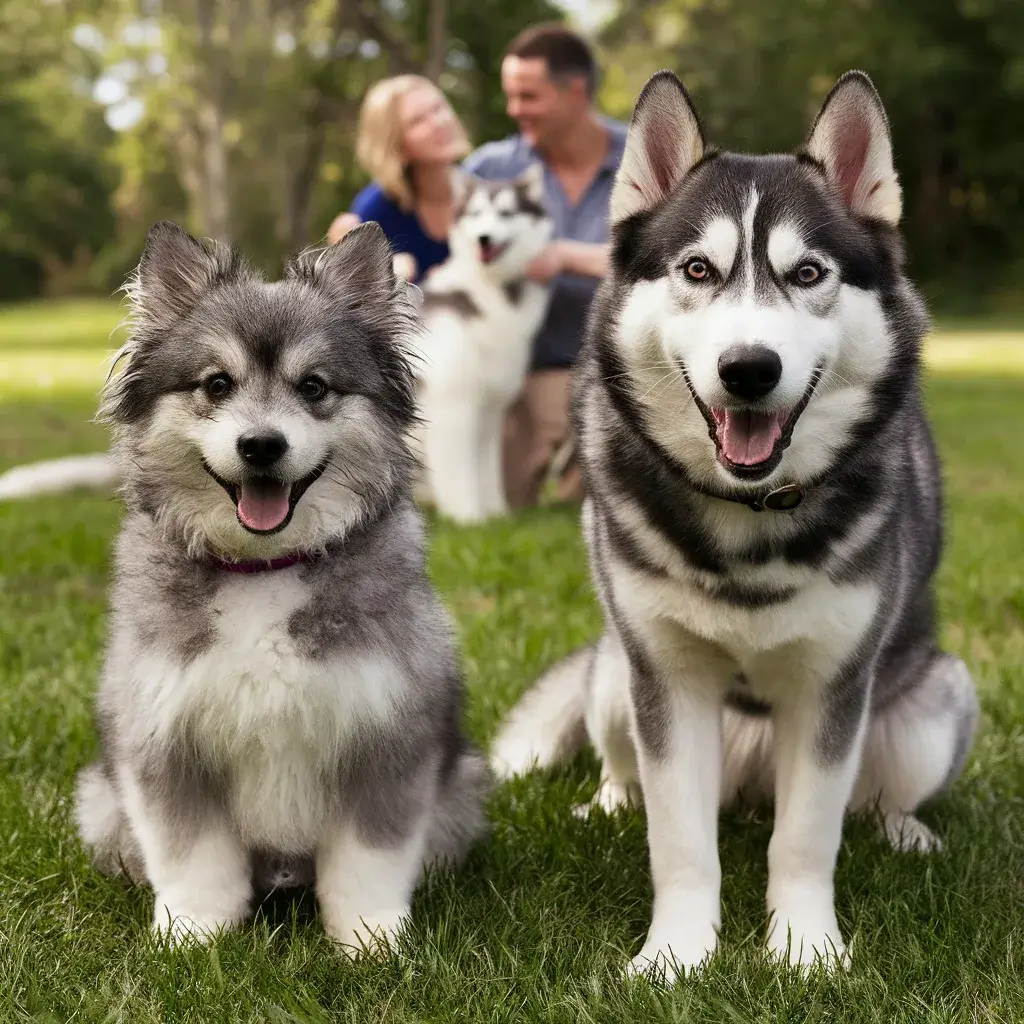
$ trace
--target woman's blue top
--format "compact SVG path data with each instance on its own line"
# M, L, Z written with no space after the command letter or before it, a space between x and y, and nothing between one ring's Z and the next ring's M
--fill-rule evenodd
M377 221L396 253L408 253L416 260L417 270L416 284L420 281L429 269L447 259L449 254L447 241L439 241L427 235L414 211L407 212L376 183L371 183L358 193L351 206L351 211L359 216L362 221Z

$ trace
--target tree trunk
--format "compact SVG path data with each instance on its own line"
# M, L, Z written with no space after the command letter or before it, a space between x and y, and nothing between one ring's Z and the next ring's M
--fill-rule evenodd
M431 0L429 10L428 55L426 69L426 76L436 83L445 69L447 51L447 0Z

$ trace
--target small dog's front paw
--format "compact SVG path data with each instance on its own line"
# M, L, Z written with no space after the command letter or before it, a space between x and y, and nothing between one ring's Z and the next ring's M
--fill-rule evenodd
M396 941L405 926L408 915L408 908L361 916L357 921L338 922L325 918L325 933L337 943L342 954L346 957L354 960L366 957L386 957L394 951Z
M818 965L831 972L847 968L851 962L836 919L830 906L828 913L814 914L802 913L787 915L774 913L767 942L767 949L770 956L798 968L808 968Z
M237 922L228 920L173 910L165 905L158 905L154 918L153 929L158 937L173 946L182 946L192 944L205 944L213 940L219 933L228 929Z
M653 981L671 984L678 978L683 978L692 973L698 973L707 965L717 946L717 933L712 921L701 924L693 922L687 925L676 924L671 930L653 925L641 950L626 966L627 977L643 976Z

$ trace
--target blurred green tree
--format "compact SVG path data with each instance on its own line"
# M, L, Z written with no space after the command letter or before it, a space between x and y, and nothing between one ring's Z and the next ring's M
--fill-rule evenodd
M112 136L89 92L98 67L88 53L73 45L69 36L74 21L70 6L33 0L0 0L0 300L39 293L48 280L68 279L71 265L87 263L111 236L114 226L110 195L117 175L104 154Z

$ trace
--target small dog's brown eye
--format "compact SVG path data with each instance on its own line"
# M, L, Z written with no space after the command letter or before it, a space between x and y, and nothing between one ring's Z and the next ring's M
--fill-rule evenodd
M233 383L230 377L222 372L211 376L205 381L204 386L207 395L212 399L221 399L225 397L230 393Z
M799 267L796 272L796 278L799 283L803 285L808 285L813 284L820 280L823 274L822 269L817 265L810 262Z
M706 261L698 258L690 260L685 267L686 274L693 280L700 281L706 280L710 273L710 268Z
M299 393L305 399L311 401L317 401L323 398L327 392L327 387L323 380L316 376L312 376L302 380L298 386Z

